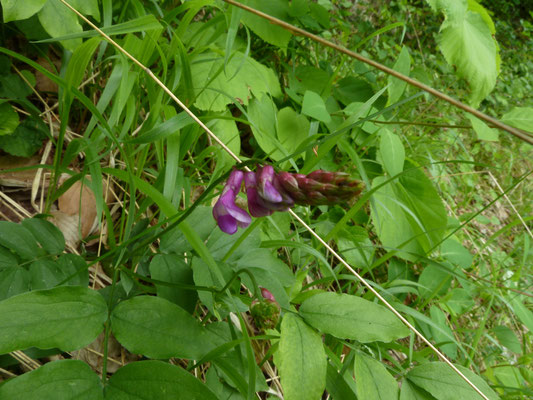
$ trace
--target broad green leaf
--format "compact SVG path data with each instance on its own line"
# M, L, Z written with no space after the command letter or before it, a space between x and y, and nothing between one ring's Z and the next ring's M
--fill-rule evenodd
M65 247L65 242L62 232L53 224L46 220L38 218L33 218L29 219L26 219L21 222L22 226L28 230L29 230L45 251L49 254L54 255L61 254Z
M0 399L4 400L13 399L36 400L103 400L103 388L99 377L92 370L87 363L77 360L60 360L48 363L37 369L19 376L7 382L0 386Z
M286 313L281 323L281 336L278 349L274 359L279 371L285 400L299 400L320 399L325 388L327 367L327 361L321 337L299 317L291 313Z
M444 13L447 19L454 20L452 21L463 19L464 14L467 10L467 4L465 0L425 0L431 7L435 12L440 11Z
M405 156L405 151L401 140L398 136L387 129L384 128L380 130L380 145L379 149L383 165L385 169L390 176L393 176L403 171Z
M29 269L31 280L31 290L42 289L49 289L54 287L61 283L72 286L88 286L88 268L83 258L74 254L63 254L58 260L46 259L38 259L31 264Z
M18 114L12 107L9 102L5 102L0 104L0 136L5 135L9 135L13 133L19 124L19 118Z
M218 398L207 386L193 375L180 367L159 361L151 360L130 363L120 369L109 379L105 394L105 400L140 400L147 399L170 400L180 399L201 400L217 400Z
M231 119L215 119L213 124L208 124L208 126L212 131L232 152L238 156L240 153L241 145L240 134L235 121ZM224 151L222 151L223 157L227 159L231 164L235 164L235 160L228 154ZM229 113L224 116L227 117L232 117Z
M298 66L293 70L291 67L289 78L289 87L297 93L302 94L309 90L318 94L321 96L329 96L331 89L330 77L329 73L321 69L310 66Z
M430 313L432 321L441 329L439 330L432 327L430 328L432 333L433 339L439 344L439 348L450 358L453 360L457 358L457 345L454 343L447 343L450 342L449 337L453 337L453 333L451 329L447 323L447 318L443 311L436 306L430 306ZM441 344L445 342L447 344Z
M292 153L309 135L309 122L305 116L297 113L290 107L285 107L277 112L277 134L279 141L288 154Z
M514 127L533 133L533 107L514 107L512 110L502 116L501 120L505 123Z
M0 270L0 301L22 293L29 291L31 286L30 277L28 270L21 266L12 266Z
M368 356L356 353L355 358L354 371L356 383L357 396L359 399L372 400L393 400L398 399L398 385L394 377L390 374L382 363Z
M451 311L457 315L459 315L467 311L471 310L475 303L472 297L466 289L457 288L451 290L450 293L441 300Z
M240 52L236 52L231 55L224 69L224 57L220 56L213 52L205 52L194 58L191 63L191 72L196 95L195 106L203 110L216 111L225 111L226 105L238 101L247 106L251 93L257 98L266 93L276 98L281 95L281 91L278 79L272 70L248 56Z
M18 265L18 260L17 258L11 251L4 247L0 246L0 271L3 269L16 266Z
M492 329L498 340L503 346L516 353L522 353L521 345L515 333L509 328L505 326L500 325L493 328Z
M77 10L84 15L89 15L94 17L98 21L100 21L100 16L99 9L98 0L66 0L71 5Z
M418 387L406 379L402 382L401 387L400 396L399 400L434 400L434 398L428 393Z
M425 266L419 278L418 282L421 286L419 290L420 295L425 299L429 299L434 296L445 294L451 285L452 273L454 268L450 264L444 263L437 264L432 262Z
M325 102L320 95L312 91L305 91L302 107L302 114L306 115L310 117L325 123L331 122L331 117L329 113L326 108Z
M388 96L387 105L395 104L401 97L407 86L407 82L406 82L394 77L390 76L388 78ZM404 75L409 76L410 68L411 64L411 60L408 47L404 45L393 67L394 70Z
M173 254L158 254L152 260L150 264L150 273L152 278L158 280L170 283L176 283L194 285L192 269L184 262L183 257ZM159 296L176 304L192 314L194 310L198 297L196 291L182 289L175 287L155 284L158 296Z
M333 367L331 363L328 363L327 371L326 386L326 390L330 395L332 399L337 400L357 400L356 394L351 386L355 386L354 385L353 377L349 373L345 372L344 376ZM350 383L347 383L349 379Z
M21 225L6 221L0 221L0 245L4 246L12 251L25 260L30 260L37 257L42 254L34 237L28 229Z
M283 49L287 48L288 43L292 36L290 32L276 25L274 25L265 19L248 12L244 12L241 19L243 23L262 39L267 42ZM288 21L289 20L289 11L288 2L285 0L272 0L268 1L252 0L244 1L240 0L240 2L274 17Z
M454 400L458 399L465 400L480 400L479 394L453 370L446 364L442 362L431 362L413 368L407 375L407 378L415 384L428 392L438 400ZM500 398L489 386L484 380L468 369L460 365L455 366L491 400Z
M262 150L274 159L282 159L285 155L280 149L282 148L277 138L276 125L277 108L273 101L267 95L263 95L260 99L251 99L248 106L248 117L254 137Z
M395 184L388 184L375 191L373 196L374 202L371 208L371 217L379 238L387 251L392 251L399 248L403 251L397 252L397 256L412 261L416 260L419 256L424 254L423 249L415 237L415 233L405 213L405 207L397 198L394 188ZM372 189L387 181L388 177L382 176L374 179L372 183Z
M299 310L300 315L312 326L321 331L342 339L353 339L363 343L375 341L389 342L393 340L407 336L409 331L392 312L380 305L352 295L327 292L315 295L304 301Z
M408 206L408 210L404 210L406 216L413 230L417 234L416 239L420 244L426 253L432 251L440 242L446 230L447 218L446 210L442 201L432 182L427 177L420 168L415 168L412 163L406 161L404 173L399 177L398 197L402 203Z
M3 17L5 23L12 21L22 20L30 17L39 11L43 7L47 0L26 0L22 1L18 0L0 0L2 7Z
M366 80L352 76L348 76L340 80L334 90L334 97L345 105L356 102L365 102L371 98L374 94L372 87Z
M494 87L498 73L497 56L498 51L496 43L487 25L480 14L468 10L462 18L452 19L447 19L442 25L438 41L441 50L447 62L457 68L457 74L468 82L471 88L470 102L476 107L491 91Z
M499 134L496 129L491 128L487 125L481 120L470 114L467 114L467 118L471 121L472 126L479 140L492 141L498 141Z
M39 20L42 26L51 37L57 37L69 34L82 32L83 29L79 22L76 14L58 0L48 0L41 9L38 14ZM69 51L73 51L82 43L81 39L69 39L60 43Z
M441 248L441 254L445 259L454 264L459 266L464 269L469 269L472 265L473 257L471 253L462 245L457 241L451 238L449 238L442 243Z
M0 148L12 155L22 157L31 157L37 150L41 148L43 141L46 137L42 122L31 117L20 123L11 135L0 135Z
M32 347L47 349L56 347L64 351L69 351L78 349L91 343L103 330L103 325L107 318L107 306L102 296L96 292L87 288L63 286L51 289L28 292L0 302L0 354Z
M131 352L144 355L151 358L166 358L175 357L191 359L199 359L213 348L212 338L209 332L196 321L187 311L163 298L150 296L138 296L120 303L113 311L111 318L111 325L113 333L119 342Z
M513 310L515 314L518 318L527 328L531 332L533 332L533 312L528 309L524 304L520 297L516 296L511 296L513 297L508 297L509 304L511 305Z

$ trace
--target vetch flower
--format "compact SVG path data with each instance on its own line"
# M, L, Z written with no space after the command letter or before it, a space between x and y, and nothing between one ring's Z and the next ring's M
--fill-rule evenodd
M240 190L243 179L244 173L238 170L233 170L230 175L228 180L220 196L213 209L213 215L218 225L222 231L229 234L233 234L237 231L238 227L247 227L251 222L251 217L247 212L235 204L235 200Z

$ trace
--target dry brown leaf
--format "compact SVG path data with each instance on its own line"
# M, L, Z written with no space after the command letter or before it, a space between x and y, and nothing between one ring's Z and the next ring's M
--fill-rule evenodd
M32 184L38 169L29 169L11 172L3 172L6 170L31 166L40 164L41 155L36 155L30 158L21 157L17 157L9 155L0 156L0 185L11 187L23 188L27 189L32 187Z
M37 70L35 74L36 80L36 88L38 91L53 92L58 92L58 85L41 72ZM50 72L56 74L54 69L47 59L40 57L37 59L37 63ZM53 63L57 65L55 65L58 70L60 65L59 60Z
M81 227L81 236L83 238L89 235L93 229L97 214L95 197L91 189L87 185L83 185L81 181L76 181L58 200L58 209L63 213L72 216L76 216L76 220L79 220Z

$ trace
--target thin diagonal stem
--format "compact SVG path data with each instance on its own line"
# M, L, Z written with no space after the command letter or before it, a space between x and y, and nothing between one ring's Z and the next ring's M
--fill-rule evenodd
M409 77L379 63L318 36L310 33L293 25L233 0L223 0L227 3L245 10L263 18L274 24L279 26L287 30L296 35L304 36L325 46L333 49L348 56L371 66L401 80L455 106L500 129L512 134L517 137L533 145L533 137L526 132L508 125L495 118L488 115L453 98L431 87Z
M364 285L416 335L434 351L437 356L447 364L485 400L490 399L455 366L427 339L388 302L360 275L310 227L292 210L288 212L327 249ZM241 159L236 155L222 142L218 138L206 125L201 122L199 118L182 103L153 73L139 61L114 41L100 29L64 0L59 0L74 12L114 46L148 74L194 121L200 125L209 136L224 148L237 162L242 163ZM248 167L244 168L249 171Z

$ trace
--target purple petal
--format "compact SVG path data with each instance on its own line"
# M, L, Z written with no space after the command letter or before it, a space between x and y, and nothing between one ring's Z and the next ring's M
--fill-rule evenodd
M221 230L226 233L233 234L237 231L237 227L247 227L251 222L251 218L246 211L242 209L235 204L235 199L238 192L234 190L227 184L217 202L213 208L213 215ZM240 190L240 184L243 178L243 173L241 172L240 177L234 178L234 181L230 183L234 186L238 182L237 190Z
M224 188L225 192L226 188L230 188L234 191L235 195L235 196L239 193L241 186L243 180L244 174L242 171L233 169L230 174Z
M273 211L264 206L260 202L260 198L256 186L256 174L253 172L246 172L244 176L244 180L245 184L248 201L248 208L252 216L257 217L261 217L271 215Z
M265 200L274 203L278 203L283 201L281 194L276 189L272 183L274 178L275 174L273 167L269 165L265 165L258 173L259 174L258 181L258 191L260 196Z

